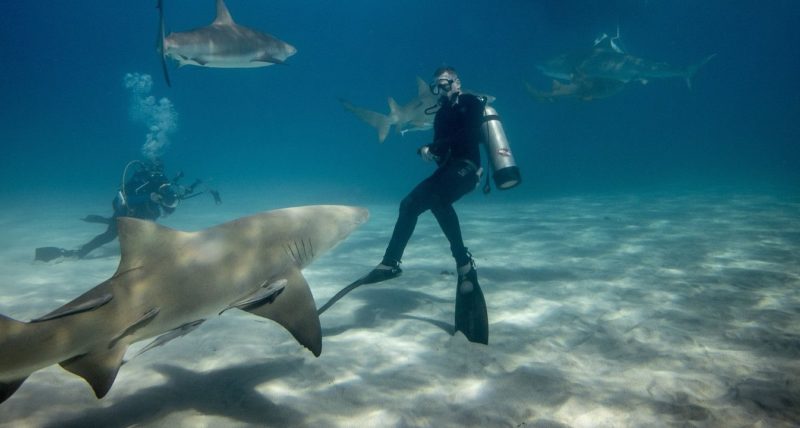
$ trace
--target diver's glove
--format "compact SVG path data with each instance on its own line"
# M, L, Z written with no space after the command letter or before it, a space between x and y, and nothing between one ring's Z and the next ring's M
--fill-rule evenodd
M420 147L417 152L423 160L427 162L434 161L438 161L438 156L431 152L429 145L425 145L421 147Z

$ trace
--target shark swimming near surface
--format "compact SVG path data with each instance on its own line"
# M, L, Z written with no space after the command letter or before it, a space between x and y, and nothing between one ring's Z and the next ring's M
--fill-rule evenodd
M33 372L55 364L83 378L90 384L98 398L102 398L111 388L129 344L161 335L150 347L158 346L195 328L204 320L231 309L240 309L276 322L288 330L297 341L318 357L321 352L321 330L314 299L301 270L345 238L369 217L367 209L345 206L321 205L280 209L242 218L197 232L184 232L139 219L122 217L118 219L121 260L113 276L70 302L30 322L21 322L0 314L0 403L9 398Z
M171 86L166 63L167 57L177 60L180 66L191 65L219 68L246 68L263 67L275 64L282 64L298 51L295 47L273 36L238 24L234 21L223 0L216 0L216 19L209 25L184 32L174 32L165 36L163 0L158 0L160 34L158 48L161 54L162 67L167 84Z
M345 109L353 113L363 121L374 127L378 132L378 138L381 143L385 141L392 126L395 126L396 132L402 135L412 131L425 131L433 128L433 124L435 113L438 108L438 97L432 93L428 84L421 78L417 76L417 96L406 104L400 105L391 97L387 98L390 110L387 115L356 106L344 99L339 99ZM488 103L492 103L496 97L465 90L464 92L485 97Z

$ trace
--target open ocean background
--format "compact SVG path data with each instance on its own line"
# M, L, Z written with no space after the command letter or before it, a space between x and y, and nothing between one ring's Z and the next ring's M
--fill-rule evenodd
M237 23L267 32L298 47L285 66L237 70L171 66L172 89L165 87L155 46L158 19L154 1L3 2L0 35L3 64L0 68L0 137L3 147L0 194L6 201L19 195L92 192L112 198L125 163L140 158L147 127L131 118L131 91L122 84L126 73L150 74L154 80L151 96L170 99L178 118L163 156L169 173L184 170L188 177L210 178L223 195L242 188L259 188L267 198L274 191L347 202L375 199L397 201L431 169L416 158L415 148L430 141L430 131L391 136L379 145L374 130L340 107L338 97L375 111L388 112L387 96L406 102L416 95L415 76L428 80L434 69L445 63L459 69L465 87L494 95L524 180L523 186L495 197L493 203L562 195L683 190L777 191L796 195L800 184L800 79L800 5L795 1L565 1L385 2L255 1L229 0L228 7ZM615 97L589 102L566 100L552 104L536 102L525 93L524 80L545 89L550 83L534 66L560 53L587 48L600 33L613 33L618 25L628 53L677 65L694 64L713 52L718 55L697 74L690 91L681 79L654 80L647 85L632 84ZM214 1L166 0L167 33L207 25L214 18Z
M429 80L435 68L447 64L458 69L465 88L492 95L523 177L523 185L485 197L477 190L456 204L466 243L474 255L489 314L490 346L474 344L453 330L455 269L444 237L431 214L423 214L405 255L402 277L354 291L321 316L324 353L316 359L279 326L239 310L212 317L193 333L135 357L147 342L133 344L109 394L98 401L85 381L54 365L34 372L14 395L0 405L0 427L263 426L290 427L795 427L800 425L800 37L800 3L796 0L588 0L402 1L227 0L227 6L237 23L274 35L299 49L283 66L249 69L212 69L170 64L172 88L166 87L155 47L158 21L156 1L1 1L0 9L0 315L25 322L49 312L108 279L119 265L120 249L115 241L80 259L32 260L36 246L79 247L105 228L78 220L88 214L108 215L126 163L143 157L150 126L160 125L167 175L185 171L184 185L199 177L222 194L220 207L206 195L187 201L159 224L181 230L199 230L263 210L306 204L349 204L369 207L371 220L304 271L318 307L380 261L402 197L434 169L415 154L432 136L431 131L391 135L380 145L375 130L344 109L338 99L385 114L389 95L403 105L417 95L416 76ZM568 99L543 104L527 95L525 81L544 91L551 85L535 66L555 55L588 48L601 33L614 34L618 26L627 53L684 67L716 54L696 75L691 89L679 78L629 84L620 94L590 102ZM165 0L167 33L209 25L215 15L214 0ZM153 86L125 86L149 78Z

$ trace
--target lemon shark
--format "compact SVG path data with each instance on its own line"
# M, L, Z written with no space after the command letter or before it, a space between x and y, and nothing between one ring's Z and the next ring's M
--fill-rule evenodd
M148 338L183 334L204 320L231 309L240 309L276 322L289 331L297 341L318 357L321 352L321 330L314 299L301 270L346 237L369 217L366 209L346 206L321 205L280 209L238 219L200 231L190 232L179 231L148 221L122 217L117 219L122 260L113 276L75 299L47 314L28 322L22 322L0 315L0 403L8 399L32 372L56 364L83 378L90 384L98 398L102 398L111 388L129 345Z
M216 0L216 16L214 21L209 25L184 32L174 32L165 36L163 0L158 0L160 23L160 31L158 49L161 53L162 67L167 84L171 85L165 61L167 57L177 60L180 66L187 65L220 68L246 68L263 67L275 64L283 64L285 60L297 52L295 47L271 35L237 24L233 19L223 0Z
M407 132L416 131L425 131L433 128L435 113L438 108L438 97L432 93L428 84L417 75L417 96L407 103L402 105L396 102L393 97L388 97L389 113L384 114L356 106L344 99L339 99L345 109L355 114L358 118L372 126L378 131L379 142L383 143L387 137L392 126L394 126L397 133L403 135ZM492 103L496 97L471 91L465 90L463 92L485 97L488 103Z

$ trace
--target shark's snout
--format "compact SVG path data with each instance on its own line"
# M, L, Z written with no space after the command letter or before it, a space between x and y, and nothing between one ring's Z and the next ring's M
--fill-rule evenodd
M369 218L369 213L368 209L360 207L355 207L356 213L356 221L357 225L360 225L366 222Z

